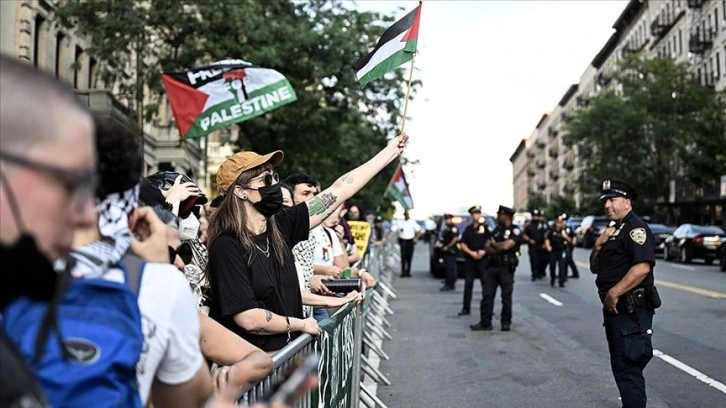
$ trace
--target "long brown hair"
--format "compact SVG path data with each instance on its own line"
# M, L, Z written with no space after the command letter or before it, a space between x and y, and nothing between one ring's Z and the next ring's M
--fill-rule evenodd
M248 184L251 179L273 169L272 164L266 164L243 172L238 176L233 185L225 194L221 204L213 214L209 222L208 233L208 245L211 249L218 237L225 235L231 235L238 239L242 245L248 252L247 263L249 267L258 255L252 238L253 234L247 227L247 216L242 201L234 193L234 187L238 185L243 186ZM270 249L274 257L280 266L284 265L285 253L290 251L286 241L279 229L274 216L267 220ZM209 275L209 264L204 274Z

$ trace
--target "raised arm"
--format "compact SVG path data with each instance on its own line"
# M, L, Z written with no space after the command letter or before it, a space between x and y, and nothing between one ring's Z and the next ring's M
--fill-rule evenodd
M362 188L379 172L394 160L400 156L408 139L408 135L400 135L390 140L385 148L368 161L337 179L331 186L306 202L308 208L310 219L309 223L311 229L321 224L323 220L329 216L335 208L343 202L351 197Z

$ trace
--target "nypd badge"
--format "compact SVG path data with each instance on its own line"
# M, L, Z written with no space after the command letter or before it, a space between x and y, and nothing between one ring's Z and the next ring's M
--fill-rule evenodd
M603 191L610 190L611 186L611 184L610 180L604 180L602 184L602 189Z
M647 237L645 229L641 227L642 228L636 228L630 231L630 236L633 241L640 245L643 245L646 241Z

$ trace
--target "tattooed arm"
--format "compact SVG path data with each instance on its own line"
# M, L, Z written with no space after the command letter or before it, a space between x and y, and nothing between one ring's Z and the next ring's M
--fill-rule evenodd
M310 218L310 229L319 225L326 218L343 202L352 196L362 188L379 172L394 160L401 155L406 142L408 139L408 135L400 135L390 140L385 148L368 161L337 179L331 186L306 202L308 207Z
M257 308L244 311L239 313L234 316L235 323L246 331L260 335L268 335L284 333L288 332L288 320L290 325L289 330L292 332L305 332L314 335L319 334L319 329L316 322L312 317L307 319L302 319L291 317L287 318L284 316L276 314L266 309Z

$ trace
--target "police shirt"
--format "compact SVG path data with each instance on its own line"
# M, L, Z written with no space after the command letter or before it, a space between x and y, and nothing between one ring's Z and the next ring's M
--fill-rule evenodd
M641 262L648 262L652 270L638 287L647 287L653 285L654 279L652 268L655 264L655 240L649 226L631 211L624 219L621 224L616 224L614 233L601 249L597 260L595 273L597 273L596 284L600 294L604 294L622 279L631 267L631 266Z
M566 248L565 240L563 234L564 229L562 230L552 229L548 230L545 236L549 241L553 251L560 251Z
M458 227L454 225L448 226L442 231L441 238L441 242L443 246L447 245L456 237L458 237L459 233ZM451 252L455 250L456 246L454 246L448 250Z
M537 246L541 247L545 240L545 236L548 229L546 223L542 222L532 222L526 226L524 232L529 238L535 240Z
M485 224L474 225L476 224L471 224L467 226L462 234L461 242L467 245L468 248L473 251L476 251L484 249L486 242L491 234ZM466 259L471 257L465 254Z
M501 242L505 241L509 239L513 240L515 244L512 248L507 251L501 252L497 255L515 255L519 248L522 242L523 236L522 230L517 226L513 224L508 226L504 226L500 224L495 229L492 233L492 237L494 238L495 242Z

